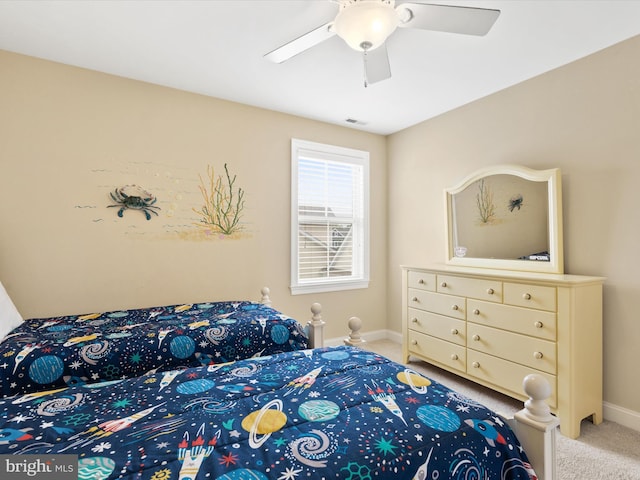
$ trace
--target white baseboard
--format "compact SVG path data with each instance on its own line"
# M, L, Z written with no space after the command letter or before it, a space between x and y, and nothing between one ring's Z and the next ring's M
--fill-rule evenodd
M384 338L400 345L401 345L403 340L402 335L401 333L393 331L388 331L387 329L387 336Z
M611 421L640 432L640 412L638 412L615 405L608 402L603 402L603 416L605 420Z
M362 334L362 338L367 342L385 340L389 340L399 344L403 343L402 342L402 336L400 333L388 330L378 330L376 331L369 332ZM334 338L332 339L325 339L324 344L326 346L334 346L343 345L345 338Z

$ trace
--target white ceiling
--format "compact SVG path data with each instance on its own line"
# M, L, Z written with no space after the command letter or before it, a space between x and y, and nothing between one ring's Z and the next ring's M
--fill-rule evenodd
M640 0L473 0L457 1L435 0L431 3L501 9L501 14L488 36L480 37L399 28L387 42L393 78L364 88L361 56L336 36L280 65L264 60L263 54L333 19L339 6L327 0L256 0L164 1L142 0L114 1L22 1L4 0L0 2L0 49L11 51L166 86L346 126L348 118L361 122L353 127L385 135L410 126L639 34L640 30Z

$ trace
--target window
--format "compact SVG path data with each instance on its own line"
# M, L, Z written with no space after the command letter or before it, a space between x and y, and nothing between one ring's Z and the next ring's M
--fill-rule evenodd
M369 277L369 239L368 216L369 190L369 156L368 152L293 139L292 144L292 259L291 290L293 294L361 288L367 288Z

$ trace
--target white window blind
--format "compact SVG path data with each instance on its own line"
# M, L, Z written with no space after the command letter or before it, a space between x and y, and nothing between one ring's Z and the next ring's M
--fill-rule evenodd
M292 140L292 293L300 293L366 287L368 280L368 152L301 141Z

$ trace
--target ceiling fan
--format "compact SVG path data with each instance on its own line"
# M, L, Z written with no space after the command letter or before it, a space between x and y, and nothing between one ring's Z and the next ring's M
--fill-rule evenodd
M352 49L363 52L365 76L365 86L390 78L391 74L385 41L398 27L409 28L482 36L488 33L500 14L499 10L482 8L415 3L401 3L396 6L394 0L329 0L339 4L339 10L335 19L291 41L268 53L264 57L276 63L281 63L306 50L336 35L340 36Z

